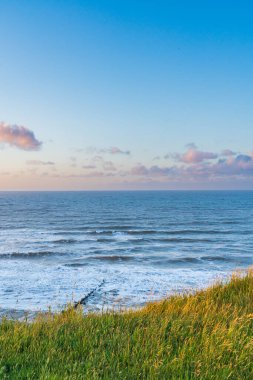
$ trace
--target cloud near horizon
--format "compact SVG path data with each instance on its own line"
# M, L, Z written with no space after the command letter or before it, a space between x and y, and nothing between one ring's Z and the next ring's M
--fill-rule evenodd
M165 167L155 166L148 167L141 164L134 166L131 170L131 174L135 176L162 177L166 177L172 180L187 180L192 181L199 180L203 181L218 180L228 178L234 178L238 179L243 178L253 178L253 155L243 154L238 154L234 156L229 155L227 158L210 153L210 155L200 155L201 157L195 157L190 160L178 160L184 164L178 165L179 164ZM205 161L209 159L203 157L212 157L213 160L215 155L218 160L212 161Z
M150 165L142 161L131 166L127 165L118 165L114 162L110 161L105 161L102 156L96 156L87 164L82 167L87 170L85 176L99 179L107 176L114 177L116 181L124 177L124 178L137 183L146 179L152 181L169 182L174 182L181 183L185 182L192 183L208 183L218 181L226 181L229 179L238 180L253 179L253 153L245 154L239 153L235 153L231 150L227 149L219 153L202 151L197 149L195 145L188 146L186 152L180 153L175 153L170 156L175 161L170 164Z
M171 155L166 155L165 158L173 158L174 160L182 162L186 164L195 164L203 162L207 160L213 160L218 158L218 155L215 153L202 151L198 150L194 143L188 144L188 148L186 152L182 154L178 154L178 153Z
M228 184L253 184L253 152L246 153L242 152L236 153L230 149L226 149L219 152L220 153L200 150L192 144L187 146L185 152L179 152L170 155L171 163L164 160L165 156L160 155L159 164L149 161L142 160L133 164L131 160L105 160L110 157L100 154L91 157L87 157L83 165L75 165L74 168L71 164L76 158L69 163L69 165L57 163L57 170L53 161L41 160L30 160L26 161L27 169L27 175L38 178L42 176L46 177L53 181L61 178L64 182L69 178L73 178L73 186L89 186L93 183L99 188L100 184L113 188L115 186L136 186L146 184L150 184L157 187L191 187L197 186L204 187L224 186ZM13 173L24 177L25 171L21 172ZM42 172L45 167L50 168L47 172Z
M107 152L114 155L117 154L126 155L130 155L130 151L129 150L125 150L125 151L119 148L114 146L115 147L112 147L105 151Z
M144 165L140 164L138 164L131 169L131 174L135 176L148 176L152 177L167 176L170 174L172 174L173 168L174 167L160 167L156 165L154 165L150 167L149 168Z
M55 162L49 161L33 160L30 160L26 161L27 166L28 165L37 166L50 166L55 165Z
M29 151L35 151L40 149L42 145L42 142L38 141L35 137L34 133L30 130L23 126L6 124L7 123L0 122L0 143L7 144L11 146L13 146L19 149Z
M103 148L101 149L94 147L91 146L86 149L86 153L91 154L103 154L120 155L125 155L129 156L131 154L130 150L123 150L118 147L114 146L113 146L109 148ZM83 150L78 150L79 152Z
M221 154L221 155L225 156L229 156L227 157L231 156L235 156L237 153L229 149L224 149Z
M94 169L97 167L94 165L83 165L82 168L85 169Z

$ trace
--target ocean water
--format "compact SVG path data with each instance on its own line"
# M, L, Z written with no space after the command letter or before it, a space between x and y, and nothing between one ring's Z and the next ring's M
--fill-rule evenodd
M230 275L233 270L250 266L253 262L253 192L233 192L167 191L147 192L1 192L0 194L0 313L45 311L50 307L55 310L63 307L69 302L79 300L95 289L84 307L85 310L97 310L122 307L134 307L170 294L204 287L216 280Z

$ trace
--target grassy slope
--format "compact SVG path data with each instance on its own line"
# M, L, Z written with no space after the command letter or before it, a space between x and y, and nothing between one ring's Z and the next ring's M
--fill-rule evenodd
M99 315L90 314L84 317L81 312L70 309L58 315L38 319L32 323L18 322L3 320L0 324L0 379L15 379L167 379L253 379L253 275L249 272L244 278L233 277L227 285L218 285L193 295L172 297L167 300L149 305L139 311Z

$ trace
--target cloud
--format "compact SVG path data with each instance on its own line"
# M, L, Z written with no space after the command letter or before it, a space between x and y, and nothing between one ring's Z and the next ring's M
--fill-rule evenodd
M85 169L94 169L97 167L94 165L83 165L82 168Z
M71 164L75 165L76 157L70 157L68 169L65 165L61 171L53 172L57 170L54 162L43 160L32 160L26 161L26 164L31 166L23 173L17 173L21 177L26 175L40 178L40 174L51 178L74 178L85 186L95 182L97 187L105 183L109 187L118 186L122 188L127 184L126 186L153 188L217 188L240 187L253 185L253 152L248 152L236 153L229 149L222 150L218 153L200 150L194 144L190 144L183 152L179 152L172 154L168 154L170 161L164 161L160 151L160 156L155 156L154 159L160 157L160 161L141 161L132 166L129 160L122 162L116 163L115 157L104 154L118 154L116 153L109 153L108 149L103 151L96 149L91 156L83 162L83 166L78 165L78 169L73 170L70 166ZM46 171L41 174L44 169Z
M221 175L240 176L253 176L253 158L248 155L240 154L235 157L222 160L222 159L215 165L212 167L212 171L217 175Z
M235 156L236 154L237 153L229 149L226 149L222 151L221 154L223 156Z
M99 168L100 170L104 170L105 172L112 171L116 172L117 170L116 166L115 165L112 161L106 160L100 155L96 155L90 159L88 164L83 165L82 168L87 169L92 169Z
M252 161L252 157L248 155L239 154L235 159L236 162L247 163L251 162Z
M167 153L163 158L167 160L168 159L173 159L178 160L178 156L180 156L176 153Z
M82 168L85 169L94 169L98 166L105 171L115 171L117 170L115 166L112 161L106 161L100 156L96 156L93 158L93 162L97 164L96 165L91 162L90 164L83 165Z
M103 169L106 171L115 171L117 170L114 164L110 161L105 161L103 164Z
M91 177L105 178L110 176L118 179L123 177L131 182L138 183L148 182L152 181L157 183L168 184L172 183L185 184L211 184L223 182L253 179L253 154L236 154L228 149L218 154L213 152L199 150L195 145L191 144L185 152L181 153L175 153L169 156L175 160L172 164L148 165L144 162L140 162L129 168L122 166L118 167L111 161L104 160L103 155L98 155L93 157L92 162L82 167L88 169L93 169L97 168L97 171L90 171L84 176Z
M99 149L95 147L89 147L86 149L86 153L89 154L103 154L120 155L129 155L132 153L128 150L123 150L118 147L114 146L107 148ZM79 152L81 151L80 149Z
M202 162L206 160L210 160L215 159L219 156L217 154L210 152L208 152L200 151L195 148L190 148L182 155L178 155L178 160L183 162L187 164L193 164Z
M34 150L39 150L42 144L42 142L38 141L35 137L34 133L30 130L25 127L16 125L11 125L0 122L0 143L5 143L23 150L31 151Z
M190 143L186 145L187 149L185 153L169 153L164 156L164 159L171 159L175 161L182 162L186 164L195 164L210 160L213 160L218 158L218 154L217 153L209 152L198 150L197 146L193 143Z
M148 167L140 163L135 166L130 170L129 175L135 176L153 178L151 177L162 178L167 178L168 181L177 181L179 182L186 181L190 182L199 181L203 182L214 181L229 179L253 179L253 155L239 154L235 156L224 158L224 157L214 161L208 161L195 158L191 160L187 161L187 165L180 164L169 166L154 166ZM180 162L184 162L182 159Z
M131 169L131 173L132 175L141 176L146 175L148 174L148 170L146 166L144 165L139 164L135 166Z
M197 149L197 145L194 143L192 142L185 145L187 146L184 146L188 149L192 149L196 150Z
M33 160L30 160L26 161L27 166L28 165L41 166L48 166L55 165L55 163L51 161L47 161Z
M173 171L173 167L160 167L156 165L152 166L149 168L148 168L144 165L138 164L131 169L131 174L137 176L148 176L152 177L152 176L156 177L163 176L168 176Z
M116 147L112 147L108 149L107 152L114 155L117 154L126 155L130 155L130 151L128 150L124 150L126 151L119 149L121 148Z
M94 156L92 160L95 162L102 163L100 162L104 162L104 160L102 156L98 155Z

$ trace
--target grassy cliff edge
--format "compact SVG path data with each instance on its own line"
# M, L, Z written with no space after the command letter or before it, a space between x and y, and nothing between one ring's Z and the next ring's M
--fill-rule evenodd
M217 284L207 289L188 295L178 295L156 303L152 303L137 311L127 311L120 313L89 314L84 317L81 311L70 308L59 314L38 317L32 323L15 321L4 319L0 322L0 379L148 379L253 379L253 271L247 273L234 275L227 284Z

